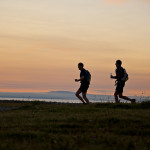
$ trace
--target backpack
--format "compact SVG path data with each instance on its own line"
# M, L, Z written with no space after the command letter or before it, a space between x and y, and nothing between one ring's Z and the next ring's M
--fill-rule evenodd
M90 84L91 78L91 74L87 69L86 72L86 82L87 80Z
M128 74L124 68L123 69L124 75L122 79L122 81L126 82L130 79L129 78Z

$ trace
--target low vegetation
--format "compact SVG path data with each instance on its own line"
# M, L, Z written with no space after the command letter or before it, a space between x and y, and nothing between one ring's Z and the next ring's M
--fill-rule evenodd
M58 104L52 103L46 104L38 102L26 103L4 103L0 102L0 107L14 107L18 109L4 111L0 111L0 150L102 150L149 150L150 144L150 103L148 102L137 104L92 104L88 105L76 104Z

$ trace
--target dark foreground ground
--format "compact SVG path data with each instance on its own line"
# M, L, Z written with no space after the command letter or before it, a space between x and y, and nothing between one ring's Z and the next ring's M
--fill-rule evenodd
M43 104L38 102L26 103L4 103L0 102L0 107L2 108L0 112L0 150L150 150L150 103L133 104L93 104L89 105L73 104ZM12 109L5 109L4 108L12 108Z

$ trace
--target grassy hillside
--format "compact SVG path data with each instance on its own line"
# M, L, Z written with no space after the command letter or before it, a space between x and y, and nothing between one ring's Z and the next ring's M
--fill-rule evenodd
M108 150L148 150L150 146L150 103L145 103L130 105L132 104L93 104L89 105L73 104L44 104L37 102L30 103L0 103L0 107L19 107L15 110L0 111L0 150L57 150L99 150L103 149Z

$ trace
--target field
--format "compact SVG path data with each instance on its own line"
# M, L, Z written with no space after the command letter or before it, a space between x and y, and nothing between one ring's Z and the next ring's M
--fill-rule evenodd
M13 110L0 110L0 150L121 150L150 150L150 103L132 104L92 104L88 105L76 104L58 104L52 103L46 104L38 102L26 103L4 103L0 102L0 107L7 107L18 108Z

